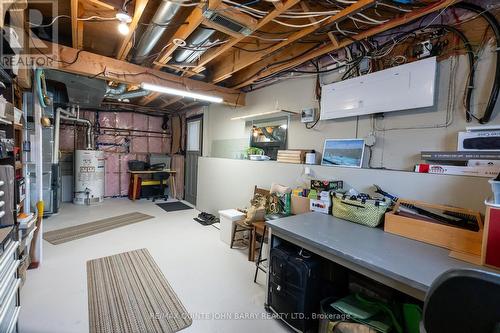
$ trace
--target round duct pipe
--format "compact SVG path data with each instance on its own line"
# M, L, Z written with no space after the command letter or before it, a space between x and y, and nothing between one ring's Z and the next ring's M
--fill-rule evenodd
M180 9L179 5L173 2L163 0L159 6L150 24L144 33L135 51L133 59L134 63L142 63L154 48L171 21Z
M209 38L216 32L213 29L199 28L186 40L186 45L190 48L195 48L203 47L209 44ZM187 49L178 49L174 54L174 60L178 63L189 63L193 62L205 52L206 50L195 51Z

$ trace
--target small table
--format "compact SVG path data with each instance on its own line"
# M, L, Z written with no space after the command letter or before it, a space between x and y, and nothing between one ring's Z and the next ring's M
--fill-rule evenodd
M174 170L169 169L166 169L162 170L152 170L136 171L128 170L128 171L132 176L132 199L134 202L137 194L137 188L138 180L140 175L151 175L161 173L169 173L170 175L169 180L170 178L170 192L173 198L176 198L177 196L175 184L175 179L176 171Z

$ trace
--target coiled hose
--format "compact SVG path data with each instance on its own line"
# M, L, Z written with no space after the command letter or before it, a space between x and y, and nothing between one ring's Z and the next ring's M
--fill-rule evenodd
M471 11L476 13L482 17L486 21L492 29L494 33L496 41L496 47L495 52L497 53L496 68L494 80L488 103L484 112L483 116L479 120L480 124L485 124L489 122L493 112L495 105L497 101L500 87L500 26L494 15L489 12L483 8L475 4L460 2L453 7L459 8ZM470 118L466 120L470 121Z

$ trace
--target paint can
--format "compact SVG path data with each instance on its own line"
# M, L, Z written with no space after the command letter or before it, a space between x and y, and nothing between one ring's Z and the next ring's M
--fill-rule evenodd
M305 164L309 164L312 165L316 164L316 153L314 152L310 153L306 153Z

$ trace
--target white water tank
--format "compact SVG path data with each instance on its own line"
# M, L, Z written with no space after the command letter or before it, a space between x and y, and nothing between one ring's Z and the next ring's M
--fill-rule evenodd
M103 202L104 197L105 165L104 152L93 150L75 150L75 192L73 200L74 204L87 205Z

